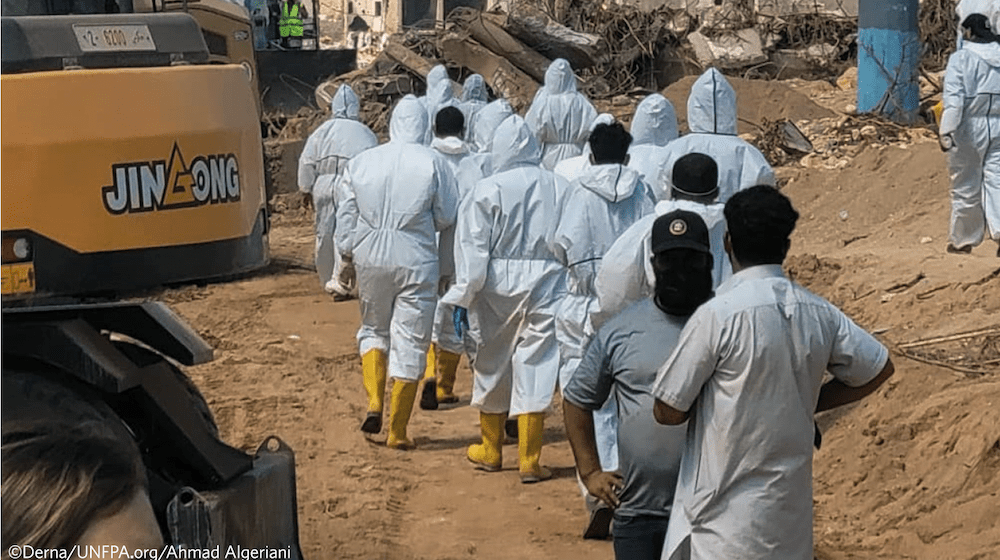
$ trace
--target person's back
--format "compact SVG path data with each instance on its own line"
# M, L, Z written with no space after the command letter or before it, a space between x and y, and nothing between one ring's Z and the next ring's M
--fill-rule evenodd
M1000 138L1000 37L989 29L986 15L974 12L963 23L971 35L949 59L945 76L942 100L944 107L939 128L942 148L948 152L948 162L952 185L952 213L950 226L948 252L968 253L988 236L1000 243ZM1000 257L1000 246L996 254Z
M588 136L588 127L598 114L592 104L576 90L576 78L569 63L563 59L555 59L547 70L545 78L545 84L536 95L525 117L526 122L542 147L543 153L542 166L552 171L559 161L578 155L582 152Z
M790 245L790 236L798 216L785 196L769 186L757 186L735 195L726 205L727 240L735 275L716 290L716 296L697 309L682 332L678 347L660 370L653 389L656 420L666 424L690 423L664 556L676 559L689 546L691 558L812 559L812 456L814 441L814 413L857 400L877 388L893 372L887 349L832 305L786 278L781 266ZM822 385L827 370L836 380Z
M583 151L580 155L567 158L558 162L553 169L554 173L562 177L568 182L572 182L580 178L587 168L592 165L591 158L591 151L589 142L584 145ZM588 141L595 127L601 124L611 124L615 122L614 116L607 113L601 113L595 119L588 129Z
M632 144L629 151L630 157L629 166L639 172L645 183L655 190L655 184L659 179L659 171L669 156L667 145L678 137L678 128L676 114L672 104L660 94L653 94L646 97L637 107L631 124Z
M352 248L370 265L392 267L407 264L415 268L433 268L436 273L438 262L420 257L428 252L436 253L435 232L444 227L441 223L449 221L438 206L438 193L455 204L457 193L438 188L443 182L454 188L454 179L446 163L429 148L421 145L427 129L426 113L418 115L422 107L409 95L396 106L390 126L390 142L361 153L349 162L341 187L347 198L338 214L338 223L344 211L351 214L347 228L337 227L338 246L344 244ZM389 246L396 247L395 252L387 251ZM414 252L408 252L405 247L411 247Z
M488 104L488 99L484 77L478 74L473 74L467 77L463 85L461 98L458 106L462 111L467 127L467 131L466 141L470 140L471 134L471 124L476 113Z
M660 171L660 180L656 182L656 196L659 201L669 198L671 184L670 173L676 160L689 153L696 152L707 154L715 160L719 169L719 194L716 200L723 205L734 193L756 185L776 186L775 173L761 152L755 147L737 136L736 94L732 87L718 70L711 68L698 78L692 87L688 101L687 116L690 133L680 137L668 145L669 154Z

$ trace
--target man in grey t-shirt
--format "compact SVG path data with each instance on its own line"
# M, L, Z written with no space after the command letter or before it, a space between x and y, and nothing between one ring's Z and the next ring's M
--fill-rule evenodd
M653 224L651 240L653 269L656 277L654 295L627 308L605 324L590 343L579 366L563 390L565 423L580 475L589 492L615 509L613 530L615 555L618 559L658 560L664 541L685 438L685 428L658 426L653 415L654 399L651 389L658 370L674 349L688 316L712 294L712 260L708 230L703 219L693 212L678 210L659 217ZM621 474L601 471L595 442L593 412L601 408L613 391L617 399L619 464Z

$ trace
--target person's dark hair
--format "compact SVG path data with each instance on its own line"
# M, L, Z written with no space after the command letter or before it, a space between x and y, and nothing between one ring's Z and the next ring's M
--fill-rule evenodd
M438 111L435 117L434 129L436 135L440 137L457 136L462 136L465 124L463 112L454 106L447 106Z
M619 121L611 124L598 124L590 134L589 143L595 164L624 163L632 140L631 135Z
M968 40L978 43L986 43L995 42L1000 43L1000 35L995 34L995 30L991 30L988 19L984 14L975 13L970 15L962 22L962 26L970 31L970 36Z
M693 152L683 156L676 161L671 171L671 197L676 200L688 200L705 204L711 204L715 201L718 194L718 167L714 159L703 153Z
M71 427L52 424L4 434L2 442L2 534L3 542L49 549L72 549L94 521L113 515L127 505L136 493L146 487L145 474L133 456L133 450L123 442L77 431Z
M737 261L744 267L765 264L782 264L790 245L790 236L795 227L799 215L787 197L771 186L759 185L734 194L725 205L724 212L733 253Z

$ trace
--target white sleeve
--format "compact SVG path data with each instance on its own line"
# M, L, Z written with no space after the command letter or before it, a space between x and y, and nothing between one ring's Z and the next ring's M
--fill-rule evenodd
M946 69L944 81L942 99L944 107L939 128L940 135L955 133L963 118L965 99L965 93L963 73L963 64L966 57L961 55L959 51L950 56Z
M679 411L689 411L701 392L702 388L715 372L719 359L718 341L722 338L722 328L714 312L703 305L690 319L681 333L677 346L658 372L650 393L657 399Z
M353 167L349 163L335 190L338 197L343 197L337 202L335 237L336 248L343 256L353 256L354 244L354 238L353 234L357 225L358 209L355 190L352 181L352 173Z
M603 257L595 282L599 310L591 314L592 325L597 329L608 320L646 295L646 282L643 243L655 220L655 215L650 215L636 222L619 237Z
M874 379L885 365L889 356L887 348L838 309L831 305L831 309L837 322L837 329L827 369L836 378L848 386L859 387Z
M470 195L461 203L456 228L455 251L455 283L441 299L442 303L468 308L486 282L490 258L490 247L496 215L499 211L496 186L489 182L481 181Z
M314 133L307 140L299 159L297 179L300 192L311 193L318 175L317 173L319 135Z

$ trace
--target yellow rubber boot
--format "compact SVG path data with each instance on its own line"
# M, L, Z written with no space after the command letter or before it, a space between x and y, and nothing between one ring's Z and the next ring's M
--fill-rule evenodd
M530 413L518 416L518 428L519 472L522 483L536 483L551 478L553 473L539 464L542 446L544 413Z
M382 419L387 371L386 352L377 349L368 351L362 358L363 372L363 382L369 399L367 416L361 427L361 431L375 435L382 430Z
M406 381L396 378L392 387L388 437L386 443L387 447L400 450L410 450L416 447L413 441L407 438L407 427L416 397L418 383L414 381Z
M437 390L437 386L435 374L436 368L436 345L432 343L427 353L425 372L423 377L424 385L421 395L420 404L420 408L424 410L438 410Z
M474 464L476 469L492 472L497 472L501 470L502 466L503 425L506 414L489 414L480 412L480 417L482 440L482 444L475 444L468 447L467 458Z
M458 398L453 392L461 355L438 349L437 356L437 402L449 404L458 402Z

